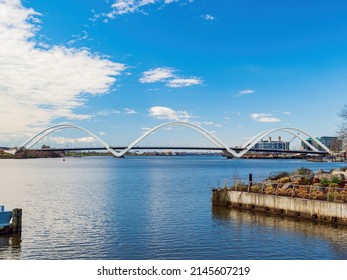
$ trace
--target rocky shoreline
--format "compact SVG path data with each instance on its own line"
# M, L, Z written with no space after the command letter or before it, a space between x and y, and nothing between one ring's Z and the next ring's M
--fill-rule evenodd
M332 170L328 172L320 170L315 173L311 170L306 168L300 168L290 173L288 172L282 172L272 173L265 181L259 182L249 182L247 183L241 180L236 180L230 188L224 187L228 190L263 194L268 195L286 196L288 197L318 200L323 200L333 202L338 202L347 203L347 168Z
M212 204L215 206L248 210L281 216L288 216L316 221L327 222L335 224L347 225L347 168L338 169L327 172L320 170L315 173L307 168L301 168L290 173L286 172L279 172L272 174L265 180L261 182L250 181L247 183L237 179L229 189L226 185L222 188L212 190Z

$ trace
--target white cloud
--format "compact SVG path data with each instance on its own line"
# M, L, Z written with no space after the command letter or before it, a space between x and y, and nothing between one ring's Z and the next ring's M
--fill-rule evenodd
M114 114L119 114L120 112L121 111L112 109L110 110L106 109L104 110L103 110L94 114L97 116L108 116Z
M201 16L204 20L211 21L215 20L215 17L211 15L207 14Z
M163 119L169 120L173 120L171 121L178 120L187 120L191 118L192 116L188 113L185 111L176 111L170 108L166 107L159 106L156 106L149 108L150 116L154 117L155 118L165 120Z
M90 37L89 36L88 34L85 30L81 32L84 34L80 35L72 35L73 39L68 42L68 45L71 45L79 41L88 40L92 40L88 38ZM49 45L42 45L45 47L49 48Z
M164 81L167 79L175 77L174 72L174 70L170 68L155 68L157 69L152 69L144 72L140 80L141 83L151 83Z
M217 127L221 127L224 125L219 124L215 124L215 123L211 121L207 121L202 123L205 125L215 126Z
M49 46L35 37L39 28L39 14L32 9L24 7L19 0L2 0L0 4L0 92L1 99L0 120L0 129L3 135L14 133L18 136L33 132L34 127L46 126L57 118L74 119L88 119L94 117L90 115L79 115L74 112L76 108L83 106L88 95L105 95L116 80L115 76L119 75L125 69L125 65L108 60L85 49L69 48L62 46Z
M114 18L118 15L122 15L131 13L140 12L144 12L143 9L146 6L156 4L166 5L175 2L183 1L181 0L114 0L112 6L111 4L112 11L105 15L109 18Z
M198 78L176 78L169 81L168 80L167 86L173 88L187 87L190 86L202 84L202 80Z
M245 89L247 90L243 90L239 92L239 93L234 96L234 97L238 97L247 95L255 93L255 91L250 89Z
M272 116L272 114L266 113L254 113L250 115L251 119L252 119L258 122L273 123L280 122L282 121L278 118Z
M291 112L285 111L282 113L286 115L291 115Z
M124 109L126 114L137 114L137 112L133 109L126 108Z
M93 137L87 137L75 138L57 137L47 137L47 141L59 144L68 144L85 143L92 143L96 141Z
M162 67L164 68L159 68L151 69L147 71L143 72L143 73L142 77L138 80L142 83L146 83L165 82L167 86L173 88L188 87L190 86L202 84L202 80L199 78L195 77L185 78L179 77L179 76L175 74L175 69L166 67Z
M99 133L100 136L105 136L107 134L105 132L101 131Z

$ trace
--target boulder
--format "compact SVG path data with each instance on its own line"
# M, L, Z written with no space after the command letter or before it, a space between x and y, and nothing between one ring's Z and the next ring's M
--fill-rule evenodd
M282 178L290 176L289 175L289 173L285 171L282 171L278 172L274 172L269 175L269 180L277 180Z
M282 189L286 190L290 188L293 188L293 184L288 182L289 183L285 183L283 187L282 188Z
M347 178L347 171L335 170L332 171L332 176L338 176L339 179L344 180Z
M290 179L291 182L295 182L301 184L305 183L312 182L312 181L314 177L315 176L313 171L309 169L305 168L302 167L302 168L296 170L291 174Z
M312 174L313 174L315 173L311 170L307 168L302 167L292 172L292 175L301 175L306 176Z

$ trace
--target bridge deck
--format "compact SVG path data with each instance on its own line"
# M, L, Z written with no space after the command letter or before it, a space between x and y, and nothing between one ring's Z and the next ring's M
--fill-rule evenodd
M150 147L138 146L131 149L132 150L196 150L225 151L227 150L225 148L211 147L181 147L183 146L173 147L156 146ZM313 154L324 155L329 154L325 151L321 151L303 150L289 150L267 149L259 149L253 148L249 151L256 152L278 153L305 154ZM79 148L58 148L40 149L37 150L44 151L67 151L65 152L72 151L80 151L103 150L107 149L103 147L83 147ZM111 147L112 149L117 150L122 150L128 147L124 146L119 147ZM234 150L238 152L243 150L243 148L230 147Z

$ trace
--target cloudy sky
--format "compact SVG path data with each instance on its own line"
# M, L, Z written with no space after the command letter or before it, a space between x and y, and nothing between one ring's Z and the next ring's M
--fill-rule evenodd
M50 125L66 122L81 126L93 132L113 145L126 145L150 128L165 122L178 120L196 123L215 134L227 144L240 145L248 138L264 130L286 126L297 127L318 136L335 134L339 121L337 113L347 101L347 1L338 1L217 0L70 0L50 1L28 0L0 0L0 146L17 145L31 135ZM183 145L205 144L198 133L181 128L161 131L142 144ZM58 145L90 145L93 141L88 135L72 130L66 130L52 135L46 142ZM291 136L281 135L289 140Z

